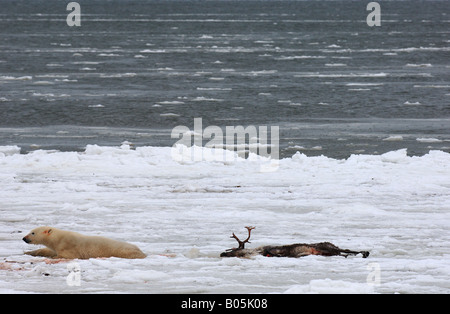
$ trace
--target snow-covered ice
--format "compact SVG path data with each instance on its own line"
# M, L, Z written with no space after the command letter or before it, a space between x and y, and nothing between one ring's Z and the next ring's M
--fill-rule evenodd
M438 151L419 157L409 157L405 149L380 155L354 155L342 161L325 157L309 157L300 153L279 161L275 166L266 159L253 156L247 159L235 157L222 160L210 148L198 148L206 157L197 162L176 154L168 147L140 147L133 149L125 144L120 147L87 146L85 152L36 151L21 155L19 147L0 147L0 293L317 293L450 293L450 154ZM101 235L134 243L149 255L142 260L108 259L75 260L80 269L78 285L70 285L68 279L71 274L70 263L47 264L45 259L23 255L24 251L37 248L20 240L30 230L39 225L49 225L90 235ZM267 244L284 244L329 241L343 248L371 251L369 258L308 256L301 258L274 258L259 256L249 259L219 258L221 252L236 245L231 233L245 237L247 224L255 226L249 247ZM176 150L183 155L190 150Z

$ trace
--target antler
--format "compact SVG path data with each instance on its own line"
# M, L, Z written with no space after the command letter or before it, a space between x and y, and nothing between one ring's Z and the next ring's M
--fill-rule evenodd
M239 248L237 249L244 249L245 243L250 243L249 241L251 234L251 230L255 229L255 227L248 226L244 227L248 230L248 235L247 239L243 241L239 240L239 238L233 233L231 237L237 240L239 244Z

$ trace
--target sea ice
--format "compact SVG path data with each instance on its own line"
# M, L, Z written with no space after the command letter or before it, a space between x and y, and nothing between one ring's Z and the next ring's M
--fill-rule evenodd
M16 146L0 147L0 288L1 292L62 293L124 292L147 293L450 293L450 154L440 151L433 151L421 157L409 157L405 149L380 155L353 155L347 159L339 160L323 156L309 157L299 152L290 158L281 159L271 171L262 171L272 162L263 158L241 158L231 152L224 154L209 148L197 148L205 158L198 161L186 162L188 150L179 148L179 157L169 147L136 147L125 144L119 147L87 146L83 153L39 150L22 155ZM44 258L30 257L22 253L33 248L21 240L28 231L40 225L49 225L90 235L99 235L135 243L149 256L143 260L102 259L76 260L81 270L79 285L68 285L66 280L70 272L67 263L47 264ZM260 256L249 259L219 258L220 253L237 245L230 236L233 232L244 237L247 225L256 226L249 247L270 244L310 243L328 241L342 248L371 251L369 258L308 256L301 258L273 258ZM227 162L220 162L217 156L228 156Z

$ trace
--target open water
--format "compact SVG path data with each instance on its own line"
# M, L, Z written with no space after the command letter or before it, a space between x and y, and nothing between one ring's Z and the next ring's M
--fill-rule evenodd
M0 145L17 145L25 152L40 149L55 149L63 151L83 151L88 144L116 146L126 141L137 146L171 146L178 140L170 137L173 128L179 124L193 129L194 118L202 118L203 126L278 126L280 130L280 157L291 157L297 150L307 155L324 155L335 158L345 158L353 154L378 154L407 147L409 155L423 155L432 149L450 152L450 15L448 1L381 1L381 26L369 27L366 22L368 12L364 1L146 1L142 0L78 1L81 8L81 26L68 27L65 1L48 1L2 0L0 4Z

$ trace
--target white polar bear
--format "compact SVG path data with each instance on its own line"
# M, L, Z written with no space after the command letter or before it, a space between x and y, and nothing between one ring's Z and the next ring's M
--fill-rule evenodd
M104 257L113 257L133 259L140 258L145 258L146 256L138 247L130 243L114 240L98 236L87 236L74 232L61 230L53 227L43 226L33 230L22 239L27 243L32 244L41 244L46 246L46 248L25 252L26 255L39 256L54 258L73 259L84 259Z

